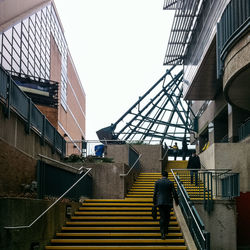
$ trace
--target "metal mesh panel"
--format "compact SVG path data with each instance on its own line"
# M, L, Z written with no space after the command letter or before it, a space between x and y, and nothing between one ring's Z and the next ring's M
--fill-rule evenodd
M57 150L62 151L63 150L62 146L63 148L62 142L62 138L60 134L56 131L55 138L55 145L56 149L59 149Z
M41 133L42 133L43 125L43 115L36 106L32 103L31 114L31 122L32 126L36 129Z
M169 39L164 61L164 65L183 65L183 58L186 52L188 46L191 40L192 33L196 25L197 17L201 8L201 4L204 0L190 0L182 1L166 1L168 5L172 3L172 4L176 9L174 18Z
M4 98L5 100L7 97L7 89L8 77L5 72L4 72L2 68L0 68L0 96Z
M45 136L49 142L53 143L54 139L54 127L50 124L48 120L46 120L45 131Z
M20 114L26 119L28 118L29 104L29 100L28 98L12 80L10 95L11 95L11 104L18 112Z
M178 4L178 2L182 1L180 0L165 0L164 3L164 8L163 6L164 9L173 10L177 8Z

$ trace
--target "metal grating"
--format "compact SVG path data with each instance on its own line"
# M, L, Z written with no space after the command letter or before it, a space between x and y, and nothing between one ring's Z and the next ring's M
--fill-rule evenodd
M164 9L175 9L175 13L172 26L167 48L164 60L164 65L183 65L183 59L186 53L189 43L191 42L192 34L196 26L197 17L198 17L200 13L202 8L202 4L204 0L165 0L164 5Z
M174 10L177 8L178 2L181 2L178 0L164 0L164 5L163 9Z

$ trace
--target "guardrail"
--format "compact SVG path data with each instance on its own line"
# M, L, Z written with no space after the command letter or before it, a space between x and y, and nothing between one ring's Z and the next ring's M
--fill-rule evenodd
M239 130L239 140L243 140L244 139L248 136L250 135L250 119L248 120L244 123L240 125Z
M233 44L241 37L247 32L250 24L250 5L249 0L231 0L224 11L218 24L217 25L217 78L220 78L222 75L224 60L228 52Z
M25 129L26 133L30 133L30 129L40 136L42 145L45 141L49 143L52 147L52 152L58 151L64 158L66 151L66 142L56 129L46 118L35 105L31 100L18 86L11 77L8 72L4 70L2 66L0 66L0 99L4 104L5 115L8 119L10 116L10 112L11 110L18 114L25 123L26 124Z
M179 175L180 181L185 182L185 188L187 189L192 187L196 184L197 188L196 189L195 194L190 195L190 199L202 198L204 202L204 207L208 212L212 211L213 207L213 199L232 199L240 195L239 173L235 173L228 169L199 169L201 170L193 169L174 169L176 175ZM193 184L191 184L191 175L193 175ZM195 184L195 178L198 181Z
M180 204L181 209L188 226L191 234L198 249L201 250L210 250L210 233L205 230L205 227L197 211L192 203L190 198L179 177L176 173L176 169L171 169L171 171L177 184L177 190L179 198Z
M145 141L142 143L141 143L137 141L129 141L113 140L109 140L108 143L106 141L102 140L75 140L73 141L67 141L66 144L66 155L68 156L72 154L75 154L80 155L84 157L89 156L94 156L95 154L95 146L98 145L103 145L105 146L110 144L111 145L116 144L120 145L121 144L125 144L133 146L134 145L146 144L150 144L149 142ZM161 141L160 140L156 140L152 141L151 139L151 144L154 143L153 145L160 145L161 143ZM105 155L105 149L104 151L104 157Z
M60 196L63 191L68 189L71 185L83 175L85 175L86 168L81 167L78 169L67 164L60 164L56 162L52 163L48 163L40 159L37 164L37 187L38 199L42 199L45 197L56 197ZM67 198L78 201L81 196L90 197L91 199L92 193L92 177L88 175L83 182L82 182L70 192L67 192ZM56 185L54 184L56 180Z

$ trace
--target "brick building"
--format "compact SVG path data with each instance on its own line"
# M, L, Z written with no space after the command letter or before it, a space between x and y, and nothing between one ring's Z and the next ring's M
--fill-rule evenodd
M64 35L63 28L58 15L54 2L45 0L29 0L25 1L15 0L5 0L0 2L0 64L12 77L20 87L32 100L40 110L57 130L65 139L71 147L67 147L68 154L76 151L80 152L80 147L72 142L77 140L81 140L85 138L85 104L86 96L69 51Z

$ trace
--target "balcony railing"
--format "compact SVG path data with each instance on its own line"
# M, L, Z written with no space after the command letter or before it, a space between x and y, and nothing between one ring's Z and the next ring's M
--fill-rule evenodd
M46 141L52 146L53 152L57 151L63 156L65 156L66 142L56 129L46 118L35 105L31 100L18 86L9 74L0 66L0 101L5 105L5 109L4 107L6 117L10 117L10 112L11 110L17 114L26 124L25 132L29 133L31 129L40 136L42 145Z
M239 140L243 140L244 139L250 135L250 119L248 119L245 123L241 124L241 126L239 128Z
M247 31L249 27L250 23L250 4L249 0L231 0L223 13L220 21L217 26L217 78L220 78L222 74L223 66L225 58L228 52L235 42L239 40Z

